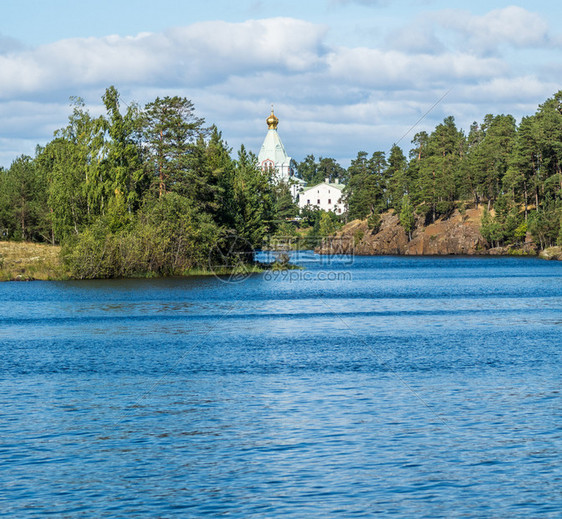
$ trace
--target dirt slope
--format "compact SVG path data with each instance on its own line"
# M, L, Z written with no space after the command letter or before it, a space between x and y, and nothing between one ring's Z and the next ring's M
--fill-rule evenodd
M333 253L337 248L339 252L361 255L451 255L502 254L508 254L509 250L502 251L490 249L489 245L480 233L480 225L482 213L482 209L469 209L461 213L457 210L448 218L439 220L425 227L418 220L418 226L413 233L410 242L399 222L399 217L392 211L382 214L380 229L374 234L368 227L366 221L355 220L345 225L332 242L328 241L316 251L326 254ZM532 253L532 244L526 244L527 249Z

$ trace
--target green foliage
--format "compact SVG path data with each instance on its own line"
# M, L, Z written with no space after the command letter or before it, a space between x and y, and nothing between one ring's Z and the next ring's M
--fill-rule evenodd
M89 175L90 169L86 158L81 156L80 146L64 138L59 137L49 143L45 148L41 150L36 160L38 165L48 182L47 194L48 204L51 212L52 228L54 238L58 243L73 234L78 234L96 215L100 213L106 202L106 194L97 175Z
M522 223L517 226L514 232L514 236L516 244L520 244L525 241L526 236L528 228L528 225L526 221L523 221Z
M398 146L392 146L387 163L377 152L370 160L366 152L360 152L347 170L349 179L346 189L346 199L349 209L348 218L367 218L371 220L391 206L400 214L405 229L412 228L413 214L422 215L426 223L451 215L455 208L484 203L495 211L495 216L485 214L482 224L482 232L490 243L496 246L523 242L528 229L540 248L562 240L560 217L562 213L562 117L562 90L539 106L536 114L523 118L518 127L512 115L486 115L481 123L473 123L467 136L457 128L453 117L447 117L431 133L421 132L414 136L408 161ZM403 211L402 204L406 194L410 205Z
M532 212L528 220L528 229L534 240L539 246L542 249L555 245L560 235L560 210L553 205L545 207L543 210Z
M384 152L375 152L369 159L366 152L358 152L357 158L352 161L348 171L349 180L346 189L346 200L348 207L348 218L352 220L357 218L363 219L373 212L381 212L388 207L388 199L386 195L387 185L386 162Z
M278 182L272 186L273 211L277 218L276 227L283 224L285 220L295 218L299 212L299 208L296 202L295 202L291 193L289 185L285 182Z
M408 195L404 195L400 204L401 208L400 213L400 224L404 229L408 236L409 240L413 239L412 238L412 232L415 226L415 220L414 209L411 203Z
M322 212L319 223L319 232L320 236L325 237L329 236L335 233L339 227L337 220L332 217L329 212Z
M480 231L483 237L493 246L499 246L502 241L504 236L502 228L500 223L491 215L487 209L484 210L481 220L481 226Z
M303 226L311 226L304 238L303 248L309 249L313 249L319 245L323 239L333 234L342 227L339 217L334 213L330 211L326 211L319 209L303 208L301 211L302 222Z
M461 131L457 130L453 117L447 117L434 131L423 144L425 157L419 160L418 173L418 185L419 191L414 195L417 200L426 206L426 214L431 216L433 222L437 217L448 215L454 207L454 203L458 195L458 186L459 182L458 175L465 142L464 136Z
M206 262L216 244L228 251L236 241L235 252L251 262L253 249L261 247L267 235L296 233L289 221L299 214L286 183L275 183L257 167L256 157L242 146L235 160L217 127L206 128L189 100L178 96L158 98L142 108L131 102L123 110L118 91L110 86L103 95L104 115L93 117L80 98L74 98L67 125L56 132L52 141L37 150L35 157L18 157L8 169L0 169L0 239L64 243L65 259L76 277L106 277L180 273ZM408 156L395 144L389 151L359 152L346 171L332 158L308 156L297 166L304 179L311 183L339 180L346 184L347 219L366 218L370 232L378 232L382 212L393 207L410 239L415 223L415 214L424 216L427 222L450 215L456 207L487 206L481 222L481 232L491 245L520 244L529 232L541 248L562 242L562 90L539 106L536 113L523 118L518 126L511 115L486 115L481 123L473 123L467 135L457 128L453 117L446 117L431 133L421 132L415 135ZM300 213L311 246L334 232L342 225L336 215L305 207Z
M519 244L525 237L527 229L527 222L522 220L522 216L517 209L510 202L508 197L504 195L500 195L494 207L495 211L494 218L485 207L481 221L481 234L489 243L495 246L499 246L511 243Z
M272 240L274 245L280 245L284 246L288 248L296 248L299 236L297 229L295 225L289 222L280 222L276 227L275 231L272 235Z
M171 97L167 96L163 98L157 97L156 100L146 105L142 115L142 126L144 138L149 155L147 163L150 172L158 185L158 190L160 197L167 190L172 190L182 193L187 189L197 190L200 186L197 175L192 174L192 164L196 147L196 143L203 132L203 120L196 117L193 103L185 98L177 96ZM195 181L195 185L190 184Z
M0 170L0 239L6 239L30 241L48 241L50 237L50 221L47 208L46 180L32 159L27 156L20 156L12 164L8 170Z
M235 233L249 243L252 247L260 248L266 235L272 230L275 219L273 197L273 189L269 178L258 168L256 156L241 146L235 166L232 187L232 219Z
M389 178L388 185L388 196L390 200L390 204L398 213L400 210L400 205L404 196L408 194L414 187L414 179L412 178L413 168L408 168L407 160L402 151L397 145L393 145L390 151L388 162L388 167L386 176Z
M335 182L337 180L345 184L347 171L333 158L326 158L320 157L318 162L316 162L314 155L308 155L305 159L297 165L297 169L302 179L306 181L310 185L314 185L323 182L327 179L331 182Z
M64 261L74 277L83 278L178 274L194 268L203 268L220 248L252 262L254 248L260 247L266 235L298 213L286 184L275 185L257 168L256 157L242 147L236 161L230 157L231 152L216 127L205 130L203 120L195 116L193 104L185 98L175 97L158 98L141 109L132 102L124 113L120 109L120 95L114 87L109 87L103 97L106 114L97 118L91 117L80 98L74 99L72 113L67 126L56 132L55 138L43 148L38 148L36 159L21 157L8 171L0 170L0 232L2 238L48 241L64 244Z
M314 155L307 155L303 161L298 164L297 168L301 178L311 185L318 183L323 181L323 180L318 173L318 164L316 163Z
M314 206L306 206L302 208L299 213L302 220L302 227L314 227L318 225L322 212L323 211Z
M508 170L512 159L515 145L516 127L515 119L510 115L501 115L495 116L487 114L481 126L473 125L471 132L472 145L468 152L468 167L464 169L469 173L469 180L461 190L464 196L468 196L472 193L477 203L482 198L493 201L501 194L502 181Z
M162 197L148 199L134 218L125 226L115 226L115 214L109 214L96 220L90 227L67 243L63 251L64 262L73 277L80 279L148 276L153 275L179 275L187 273L194 268L205 268L208 264L215 244L221 238L222 232L211 219L210 215L198 211L188 199L175 193L165 193Z
M364 232L362 229L358 229L354 232L353 236L354 246L356 246L360 243L363 238L365 233Z
M140 109L134 104L130 105L124 115L120 113L120 95L113 86L107 89L102 99L106 108L107 116L103 121L103 127L106 133L103 148L103 158L100 163L101 178L105 179L106 189L110 197L114 195L123 198L128 210L137 210L145 192L148 188L150 180L147 176L143 163L141 140L141 129Z
M367 219L367 225L372 234L376 234L379 232L382 221L381 217L379 213L372 213Z

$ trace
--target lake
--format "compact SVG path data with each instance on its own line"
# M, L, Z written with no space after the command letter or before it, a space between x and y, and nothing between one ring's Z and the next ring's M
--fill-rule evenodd
M13 283L0 283L0 517L332 517L561 517L562 508L562 263L523 258L321 257L305 252L294 259L307 270L254 274L248 277Z

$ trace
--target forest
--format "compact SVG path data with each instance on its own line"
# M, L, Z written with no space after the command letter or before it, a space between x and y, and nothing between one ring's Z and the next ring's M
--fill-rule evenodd
M374 229L382 212L393 208L400 216L400 220L407 233L411 233L418 217L426 224L450 215L456 208L477 207L484 204L481 233L491 246L520 243L529 231L540 249L561 242L562 192L562 90L540 105L535 114L523 117L519 125L512 115L486 115L481 123L473 122L467 134L457 127L453 117L448 117L430 133L420 132L414 136L408 158L396 144L391 148L387 159L384 152L376 151L370 158L366 152L359 152L346 172L348 213L348 219L368 218Z
M35 157L20 156L7 169L0 172L0 239L44 242L62 245L63 260L71 276L82 279L158 275L177 275L208 268L216 258L217 265L235 265L243 259L251 261L254 248L259 247L267 234L272 232L296 211L286 184L274 185L257 166L256 157L242 146L234 159L219 130L197 117L191 101L178 97L158 98L142 108L133 104L122 110L119 93L114 87L108 87L103 97L106 114L93 118L79 98L73 99L73 109L66 127L57 131L52 141L36 150Z
M310 242L334 232L345 220L366 219L375 231L382 213L391 209L399 213L401 225L410 237L415 225L448 217L455 209L484 206L481 233L490 245L517 244L529 233L540 248L562 242L562 90L539 106L535 114L523 117L519 125L512 115L486 115L481 123L473 123L467 133L457 127L453 117L447 117L431 133L419 132L414 136L407 156L397 144L388 151L360 152L346 169L333 158L308 156L297 165L301 177L312 185L327 178L345 183L348 212L342 218L308 208L299 215L286 184L276 184L258 168L256 156L241 146L234 157L217 126L206 126L189 99L178 97L160 97L142 107L133 103L123 107L117 89L109 86L102 98L106 114L94 118L79 98L74 98L67 126L57 131L49 144L38 146L34 157L18 156L8 169L0 169L0 239L61 244L63 260L73 278L99 278L183 274L226 259L252 261L254 249L262 247L266 237L304 235Z

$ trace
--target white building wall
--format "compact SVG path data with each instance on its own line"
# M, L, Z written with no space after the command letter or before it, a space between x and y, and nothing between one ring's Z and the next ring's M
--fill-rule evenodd
M337 214L341 214L345 212L345 206L343 202L343 185L338 185L325 182L306 189L299 195L299 207L302 208L307 206L307 205L328 211L332 211Z
M269 129L259 153L258 154L258 161L262 170L270 169L274 168L277 179L282 180L286 180L294 175L292 160L287 154L276 129Z
M286 152L276 129L270 128L258 155L259 166L264 172L270 170L273 174L273 180L279 182L284 182L289 184L290 190L294 200L296 201L299 193L306 184L300 177L299 179L295 161L288 156Z

